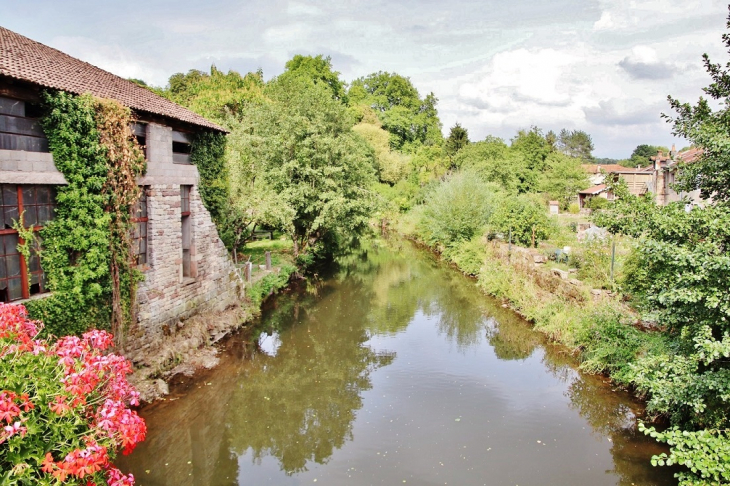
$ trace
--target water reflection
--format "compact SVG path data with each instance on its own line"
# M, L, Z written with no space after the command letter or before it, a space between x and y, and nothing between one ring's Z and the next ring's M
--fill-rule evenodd
M546 484L560 477L560 484L674 484L668 472L652 470L647 460L660 447L635 433L634 418L642 409L625 394L613 390L599 377L584 377L576 371L572 356L548 343L517 316L481 295L472 281L436 262L432 257L398 240L369 243L345 256L306 289L276 298L262 317L262 328L268 333L257 346L230 339L219 368L198 377L169 400L142 410L149 427L149 439L120 466L134 471L140 485L302 484L320 478L319 484L369 484L380 482L400 483L409 473L416 484L444 482L439 474L450 484L481 484L488 476L492 484ZM529 452L525 443L548 434L558 447ZM528 461L534 469L503 468ZM457 419L471 425L457 430ZM385 459L386 449L400 459ZM604 452L608 460L589 459ZM451 460L456 469L440 469ZM603 467L597 477L590 467ZM476 454L467 459L466 446ZM596 463L581 464L579 457ZM595 439L585 436L586 426Z

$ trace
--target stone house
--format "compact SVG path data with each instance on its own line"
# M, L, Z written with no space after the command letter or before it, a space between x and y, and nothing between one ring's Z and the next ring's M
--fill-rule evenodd
M643 168L629 168L614 164L598 165L583 165L593 186L579 193L580 208L583 208L585 203L592 197L603 197L613 201L613 195L606 186L607 181L623 178L627 183L630 193L637 196L651 193L658 205L664 205L686 199L692 204L700 204L699 190L688 193L677 193L673 186L676 181L682 163L691 163L698 159L702 150L693 148L678 153L673 146L669 154L665 154L660 150L656 156L651 157L652 164Z
M47 292L44 273L37 255L26 261L17 251L18 234L11 226L25 210L25 222L39 229L53 217L55 187L67 183L56 167L38 120L40 93L43 89L60 90L75 94L89 93L98 97L115 99L131 109L136 119L132 130L146 154L147 172L137 181L144 191L134 215L133 253L145 279L138 287L138 328L147 340L161 334L165 326L198 313L221 310L240 301L243 284L200 197L198 170L190 161L191 137L202 131L225 132L222 128L200 116L136 84L42 44L0 27L0 302L19 302Z

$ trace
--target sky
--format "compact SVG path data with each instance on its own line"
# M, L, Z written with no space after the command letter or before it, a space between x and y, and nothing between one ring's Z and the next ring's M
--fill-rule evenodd
M439 100L438 109L446 133L457 122L467 129L472 142L491 134L509 140L520 129L584 130L593 137L596 157L627 158L638 144L684 147L688 142L672 137L671 126L660 115L671 114L666 95L694 104L710 81L701 61L703 52L724 65L730 57L720 38L726 30L728 4L712 0L453 0L449 2L430 0L322 0L314 2L279 0L237 0L113 2L105 0L0 0L0 25L124 77L138 78L163 87L170 75L192 69L208 70L212 64L224 71L231 69L244 73L262 68L267 79L283 72L285 62L296 54L331 56L334 68L346 82L382 70L409 77L423 97L432 91Z

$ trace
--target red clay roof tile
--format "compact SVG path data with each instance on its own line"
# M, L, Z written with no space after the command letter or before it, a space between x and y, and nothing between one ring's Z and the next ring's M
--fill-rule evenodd
M13 78L37 84L44 87L57 89L77 94L90 93L98 97L114 99L135 110L158 115L214 130L225 131L224 129L201 116L134 83L69 55L4 28L0 26L0 74Z

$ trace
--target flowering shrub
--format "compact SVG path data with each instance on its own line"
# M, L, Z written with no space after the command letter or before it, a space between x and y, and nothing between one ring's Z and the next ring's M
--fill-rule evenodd
M112 345L112 335L104 331L89 331L81 337L67 336L55 341L37 339L41 323L28 320L24 306L0 303L0 484L37 485L63 484L125 486L134 484L133 475L124 475L110 463L119 448L126 455L145 437L146 428L143 420L126 405L138 405L138 395L125 380L131 371L131 364L121 356L103 353Z

